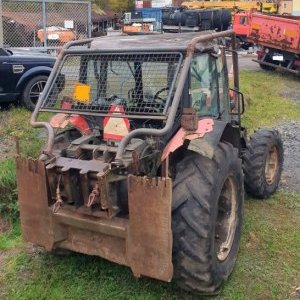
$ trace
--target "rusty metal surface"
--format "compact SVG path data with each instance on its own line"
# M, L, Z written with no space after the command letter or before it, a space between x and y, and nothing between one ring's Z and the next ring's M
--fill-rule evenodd
M67 227L68 239L60 243L56 244L56 247L62 248L89 255L99 256L115 263L123 265L127 265L126 256L126 244L124 239L117 237L104 234L97 232L87 230L69 226Z
M129 221L128 236L126 244L127 250L127 256L128 264L137 278L142 275L166 281L171 281L173 275L172 254L171 206L172 192L172 180L164 178L149 178L130 175L128 179L129 183Z
M58 167L62 169L62 172L66 172L70 170L71 169L75 169L80 171L80 174L85 174L89 172L99 172L106 169L109 165L100 161L92 160L89 161L87 160L76 159L63 157L59 157L54 161L56 162L51 163L46 167L48 170L53 168Z
M26 159L20 156L16 158L17 177L18 195L22 232L24 240L30 242L43 246L50 251L54 243L50 216L48 210L48 196L46 182L46 176L44 163L40 161L31 159Z
M165 160L169 155L169 154L173 152L181 146L182 146L185 140L190 140L190 141L204 137L204 135L209 133L213 131L213 127L215 122L213 119L207 118L208 119L203 119L198 121L198 125L196 130L192 132L193 131L187 131L182 128L180 128L164 149L163 152L161 160Z
M181 127L186 130L189 131L193 131L197 130L198 126L198 118L196 110L193 108L183 108L183 111L181 117Z
M206 36L213 31L206 31L204 32L193 32L182 34L173 33L169 33L154 35L148 35L126 36L128 35L120 36L113 36L102 38L94 39L91 44L91 50L104 51L113 51L115 52L120 50L125 51L140 51L146 49L151 49L152 51L156 51L161 49L174 51L179 50L186 50L190 43L193 38L201 36Z
M107 219L103 219L90 216L86 216L78 213L69 211L68 209L63 208L53 215L53 221L59 224L69 226L87 231L96 232L104 234L113 236L124 239L126 238L126 228L128 224L128 220L119 218L114 218L113 220ZM51 211L48 212L51 214Z
M300 18L293 19L282 16L273 16L269 15L253 14L251 20L250 29L250 33L248 37L249 41L250 41L262 46L284 50L298 54L300 54Z
M17 175L22 231L25 240L44 247L49 251L56 248L62 248L90 255L96 255L116 263L130 266L135 276L139 277L142 275L170 282L173 276L172 251L171 209L172 189L172 180L167 178L155 178L151 179L129 175L129 219L115 217L111 219L99 216L94 216L83 214L80 209L68 204L61 207L57 212L53 213L51 203L49 199L45 166L42 161L27 159L18 156L16 160L17 164ZM83 206L87 210L89 209Z

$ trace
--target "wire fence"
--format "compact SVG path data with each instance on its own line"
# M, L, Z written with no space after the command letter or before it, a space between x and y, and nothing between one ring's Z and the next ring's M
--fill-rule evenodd
M4 46L15 48L28 47L58 48L70 41L91 37L91 2L84 0L77 1L63 0L2 0L2 16L3 38Z

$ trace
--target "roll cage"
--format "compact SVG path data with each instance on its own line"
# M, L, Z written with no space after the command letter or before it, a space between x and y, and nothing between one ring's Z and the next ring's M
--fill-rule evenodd
M169 105L164 105L162 110L159 108L164 120L163 127L158 129L156 128L140 128L133 130L120 142L114 163L118 164L122 164L123 153L127 145L132 138L140 136L163 136L167 134L171 131L181 103L187 102L183 98L183 91L186 91L187 78L190 78L191 64L193 62L194 54L207 52L208 49L212 49L217 45L209 44L219 38L231 37L233 42L233 50L235 44L235 36L232 30L222 32L203 34L190 40L188 44L180 50L183 56L178 56L177 61L178 66L176 69L177 75L173 78L172 83L173 87L168 94L168 98L166 102ZM55 85L56 79L60 76L63 64L62 63L65 59L71 55L79 56L87 54L90 55L103 55L101 50L90 49L89 46L93 40L88 40L78 41L67 44L61 52L59 56L42 95L39 100L31 119L31 123L33 127L45 127L48 132L48 141L44 153L50 155L54 141L54 131L48 122L37 122L37 118L39 111L45 111L60 112L61 109L50 107L47 103L48 96L51 96L51 89ZM234 88L238 91L239 87L237 53L233 51ZM159 53L170 52L170 48L160 48L156 46L154 50L148 49L138 49L148 54L156 55ZM95 112L92 106L92 109L79 111L82 115L97 115L107 113L107 108L101 111ZM123 54L121 51L116 49L116 55L136 55L134 49ZM136 63L131 71L141 80L141 76L137 75L140 67ZM77 109L64 109L64 113L78 113ZM148 109L146 118L155 118L155 113L152 117ZM220 113L220 100L218 97L218 110ZM88 45L87 49L78 46ZM135 89L140 85L135 82ZM97 72L97 76L101 77L101 73ZM140 95L134 96L138 99ZM84 73L84 69L79 71ZM174 88L176 82L176 90ZM120 101L123 99L115 99Z

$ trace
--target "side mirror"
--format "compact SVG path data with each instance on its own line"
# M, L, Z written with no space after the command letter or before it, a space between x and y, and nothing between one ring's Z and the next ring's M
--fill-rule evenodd
M230 114L233 115L241 115L244 113L245 109L244 94L239 91L231 88L229 89L230 103Z

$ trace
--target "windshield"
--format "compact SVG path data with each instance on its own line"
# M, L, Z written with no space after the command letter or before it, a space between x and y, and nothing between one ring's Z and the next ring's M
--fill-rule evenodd
M68 55L65 59L59 75L57 76L56 80L43 104L43 109L54 110L64 110L66 106L68 110L81 111L90 111L102 113L107 113L110 109L112 105L121 105L126 114L165 114L173 94L177 76L182 59L181 53L140 53L138 54L116 54ZM68 105L64 105L67 101Z

